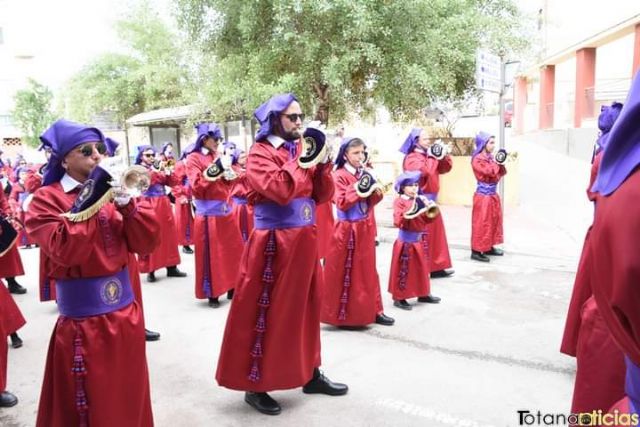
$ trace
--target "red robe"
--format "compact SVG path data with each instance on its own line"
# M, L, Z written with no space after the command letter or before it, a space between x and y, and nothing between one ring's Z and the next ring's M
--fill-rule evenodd
M88 425L92 427L122 425L153 426L145 348L145 333L140 305L135 301L128 306L110 313L78 319L60 316L54 328L49 347L36 426L63 427L79 425L81 409L76 406L76 394L84 392L86 396ZM40 246L45 259L46 268L54 278L77 278L113 275L132 262L130 252L141 254L150 253L159 243L160 227L152 207L147 201L134 201L119 210L112 204L105 205L96 215L84 222L72 223L59 214L69 211L78 193L77 189L65 194L59 182L39 189L36 193L27 213L27 230ZM86 369L86 374L77 376L72 371L75 355L80 355Z
M240 260L243 249L242 239L232 214L224 216L206 216L196 215L194 227L195 231L194 237L196 269L195 288L195 295L197 299L205 299L211 297L217 297L234 288L240 268ZM228 201L233 182L221 178L216 181L209 181L203 177L203 172L215 159L214 153L205 154L195 151L188 155L186 161L187 174L194 199ZM211 290L207 285L207 279Z
M320 313L322 297L321 280L321 268L319 263L316 225L283 229L269 230L254 229L242 257L240 275L227 321L215 379L220 385L232 389L259 392L300 387L311 379L314 368L320 366ZM310 169L301 169L295 159L289 160L289 151L284 147L277 148L262 140L251 147L247 165L247 177L252 190L247 199L251 205L269 201L284 205L290 203L294 198L311 197L318 203L329 201L333 195L332 164L322 164ZM265 270L265 249L270 238L275 239L275 253L272 270L275 280L268 295L268 308L264 319L266 327L262 339L262 357L252 357L258 337L256 326L260 311L259 300L264 292L262 277Z
M429 295L430 291L429 262L429 251L425 249L429 239L425 233L420 241L414 243L408 242L403 242L398 238L394 241L389 279L389 285L388 289L395 301ZM395 226L403 230L428 233L429 225L433 220L424 215L411 219L404 218L404 214L413 206L413 200L401 195L394 202L393 218ZM402 277L401 272L407 273Z
M27 323L26 322L19 308L3 282L0 280L0 323L3 323L1 328L6 334L0 334L0 340L6 340L6 336L15 332ZM0 388L0 391L5 389Z
M6 391L7 377L8 346L7 338L10 333L5 329L4 323L4 319L7 314L3 308L0 312L0 392ZM6 286L0 280L0 288L4 288ZM0 304L1 306L4 298L0 296Z
M175 221L179 245L186 246L193 244L194 230L194 216L191 202L192 198L191 189L186 174L186 166L184 161L179 161L176 165L174 173L176 176L178 184L172 187L172 192L175 198Z
M246 243L254 227L253 211L253 207L247 204L233 203L233 215L235 219L236 225L241 234L243 243ZM240 176L235 180L233 182L233 186L230 194L231 198L240 198L245 200L245 202L250 189L246 175L246 170L238 166L234 166L234 171Z
M412 171L416 170L421 172L420 189L423 194L435 194L436 196L439 191L439 175L450 171L453 164L451 157L447 155L442 160L438 160L425 154L420 148L415 148L414 152L407 154L404 159L403 166L403 171ZM442 215L442 212L429 224L428 228L430 271L438 271L452 267Z
M159 269L177 265L181 263L178 247L177 237L174 217L170 201L167 195L156 197L149 197L143 196L139 199L151 204L156 215L161 228L160 235L160 243L152 253L139 256L139 261L140 271L143 273L153 272ZM151 185L171 186L177 184L177 179L174 174L168 175L161 172L157 172L149 170L151 177Z
M17 247L19 242L16 242L8 252L0 258L0 278L15 277L24 275L24 271L19 252ZM5 196L4 192L0 191L0 214L8 215L12 214L12 210Z
M333 200L339 210L344 211L359 205L362 212L366 210L367 216L356 222L338 220L335 224L324 269L325 286L321 316L321 322L338 326L365 326L375 322L376 315L381 311L380 285L376 265L375 230L369 219L374 206L382 200L382 196L374 193L367 199L361 199L356 193L354 185L357 181L356 176L343 167L333 173L335 191Z
M16 217L23 223L25 219L25 212L23 207L23 203L30 194L21 182L17 182L13 184L10 196L10 204L12 205L12 209ZM34 244L34 243L23 228L19 233L17 245L21 247Z
M640 294L638 286L638 273L640 269L640 258L638 254L636 237L640 231L640 206L637 202L639 196L640 174L636 170L611 194L605 197L598 196L596 203L596 210L593 227L590 234L587 248L589 252L586 256L595 261L588 264L591 288L600 314L618 348L636 365L640 365ZM599 347L591 347L591 351L600 352ZM591 369L600 369L599 365Z
M475 192L473 198L471 244L471 249L480 252L489 252L493 246L503 243L503 227L502 210L500 197L497 193L492 195L485 195ZM471 164L477 181L490 184L497 184L500 180L507 172L505 166L497 164L491 155L483 152L473 157Z

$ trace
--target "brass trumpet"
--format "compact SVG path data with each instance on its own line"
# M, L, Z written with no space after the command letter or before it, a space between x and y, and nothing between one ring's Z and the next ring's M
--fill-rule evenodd
M153 162L152 167L153 170L157 172L166 173L172 173L175 168L176 163L174 159L171 158L165 161L164 161L157 159Z
M140 165L134 165L127 168L122 159L115 157L111 157L102 160L100 167L107 171L111 177L109 184L116 191L122 192L132 197L138 197L149 188L151 180L149 172L146 168Z

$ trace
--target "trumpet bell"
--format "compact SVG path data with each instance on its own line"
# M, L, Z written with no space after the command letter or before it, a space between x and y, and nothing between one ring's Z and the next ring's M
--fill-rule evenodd
M124 171L120 179L120 184L127 193L133 196L141 194L149 188L150 184L150 176L146 168L139 165L134 165Z
M440 212L439 213L439 208L436 204L432 202L430 205L429 203L425 214L428 218L432 219L438 216Z

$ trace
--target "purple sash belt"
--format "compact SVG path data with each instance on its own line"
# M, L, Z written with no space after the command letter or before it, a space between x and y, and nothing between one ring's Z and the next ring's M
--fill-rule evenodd
M247 199L245 198L233 196L232 199L234 203L234 204L241 205L247 205Z
M56 291L57 303L60 314L68 317L79 318L101 315L119 310L129 305L135 300L130 283L128 267L126 267L115 275L86 278L70 279L56 279Z
M339 221L356 222L367 218L369 209L368 204L366 199L359 200L354 206L344 211L337 208L337 217Z
M640 408L640 368L636 365L625 355L626 372L625 383L625 393L629 399L630 412L636 414Z
M154 184L149 187L143 194L143 196L148 197L158 197L165 196L165 194L164 185L160 184Z
M476 194L487 195L495 195L496 193L497 183L486 183L478 181L477 184Z
M196 210L196 215L203 216L229 216L232 212L231 206L224 201L220 200L211 200L195 199L193 200Z
M422 193L428 200L433 201L435 202L437 198L438 193Z
M316 207L314 199L308 198L296 198L286 205L281 205L271 202L255 204L254 209L254 224L256 229L281 229L303 227L315 224Z
M412 231L401 229L399 229L399 232L398 239L404 243L415 243L420 241L422 237L423 232L419 231Z

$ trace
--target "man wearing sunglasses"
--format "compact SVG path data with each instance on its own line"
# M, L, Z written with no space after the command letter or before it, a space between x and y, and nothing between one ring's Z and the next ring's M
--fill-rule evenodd
M220 155L218 149L222 139L222 132L216 123L202 123L196 126L197 134L195 143L186 150L186 172L191 189L195 207L194 236L196 269L195 292L196 299L207 299L210 307L215 308L220 307L219 297L227 292L227 298L231 300L240 266L240 259L243 249L242 235L236 225L232 207L229 202L235 179L224 172L231 168L232 159L228 154ZM216 171L212 176L206 172Z
M347 394L347 385L332 382L320 372L320 316L322 275L318 255L317 232L315 210L316 204L329 201L333 195L332 164L327 154L316 166L303 167L299 140L302 135L303 117L300 105L292 93L275 96L260 106L254 114L261 125L249 154L246 173L250 191L247 196L248 201L254 208L254 227L242 257L235 298L228 317L216 374L219 385L236 390L245 391L245 401L259 412L269 415L278 415L282 407L266 392L301 387L306 394L318 393L336 396Z
M186 277L186 273L179 270L177 266L181 261L178 249L177 235L175 225L175 221L170 201L165 191L165 186L173 186L179 183L179 179L171 170L157 171L153 167L156 156L156 150L150 145L138 146L138 154L135 160L135 164L143 166L148 169L151 179L151 186L143 193L142 197L151 204L161 226L160 244L152 253L139 257L140 271L147 274L147 282L152 283L156 281L155 270L167 268L167 277Z
M95 215L76 223L63 215L93 196L97 185L89 178L106 151L103 134L97 129L65 120L58 120L41 136L41 140L52 148L52 155L43 178L42 186L34 195L26 216L27 231L40 246L46 270L56 282L56 297L60 316L56 322L49 348L36 425L54 427L85 425L131 425L133 419L138 426L153 426L146 356L144 324L140 307L133 294L128 267L130 253L148 254L157 246L160 229L154 212L149 206L128 197L116 197L115 202L104 204Z

